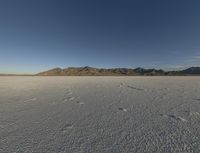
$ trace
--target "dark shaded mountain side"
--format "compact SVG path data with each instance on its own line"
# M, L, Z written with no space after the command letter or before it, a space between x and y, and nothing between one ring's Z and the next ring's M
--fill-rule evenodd
M200 75L200 67L191 67L187 69L181 71L181 73L186 74L195 74L193 75L197 74L195 75Z

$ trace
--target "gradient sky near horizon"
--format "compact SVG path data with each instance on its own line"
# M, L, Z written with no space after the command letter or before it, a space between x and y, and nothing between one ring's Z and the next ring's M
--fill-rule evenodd
M107 68L116 67L123 67L134 68L138 67L151 68L160 68L168 70L173 69L181 69L191 66L200 66L200 0L0 0L0 73L34 73L56 67L84 66L101 67Z

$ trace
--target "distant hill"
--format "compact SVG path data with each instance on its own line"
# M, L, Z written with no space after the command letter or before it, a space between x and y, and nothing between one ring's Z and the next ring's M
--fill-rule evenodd
M191 67L182 71L181 72L181 73L186 74L190 74L194 75L192 74L199 75L200 75L200 67Z
M138 68L134 69L124 68L113 68L109 69L99 68L95 68L87 66L85 67L71 67L63 69L59 68L55 68L47 71L41 72L35 75L42 76L138 76L142 75L147 76L163 76L182 75L200 75L200 67L192 67L185 70L179 71L165 71L161 69L157 70L158 69L150 69Z
M133 70L124 68L108 69L101 69L85 66L87 67L71 67L63 69L59 68L55 68L44 72L42 72L36 75L49 76L108 76L126 75L136 75L136 74Z

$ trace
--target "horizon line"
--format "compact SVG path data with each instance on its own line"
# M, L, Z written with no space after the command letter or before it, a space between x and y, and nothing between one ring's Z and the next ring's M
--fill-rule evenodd
M21 72L0 72L0 75L35 75L39 73L54 69L58 68L64 70L62 69L75 68L81 68L88 67L98 69L133 69L133 70L138 68L147 69L147 70L149 69L162 70L166 72L175 71L180 71L193 67L200 67L200 66L174 66L174 69L173 67L163 68L151 68L139 67L141 66L133 68L127 67L110 67L104 68L106 67L101 67L85 66L69 66L67 67L55 67L44 70L39 71L35 72L23 72L25 71Z

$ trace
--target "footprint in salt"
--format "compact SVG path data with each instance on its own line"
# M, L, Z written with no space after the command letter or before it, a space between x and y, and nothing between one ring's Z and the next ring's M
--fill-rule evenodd
M186 113L190 116L199 116L200 114L199 112L189 111L183 111Z
M38 100L36 99L38 98L32 98L27 100L23 101L25 102L29 102Z
M67 124L62 128L61 132L62 130L62 133L66 133L68 130L73 129L73 125L71 124Z
M121 111L127 112L127 109L120 107L117 109Z
M72 95L72 92L71 91L69 92L65 93L68 95Z
M68 97L70 98L67 100L72 101L76 98L74 97Z
M69 99L64 99L63 102L67 102L68 100Z
M159 115L167 118L171 118L178 121L187 122L187 120L179 116L171 115L163 114L161 114Z
M196 116L200 115L200 113L198 112L190 112L190 115L198 115Z
M120 86L120 88L124 86L124 83L120 83L119 88Z
M82 105L84 105L84 102L77 101L77 104Z
M192 100L200 101L200 99L196 98L198 99L194 99Z
M127 87L131 89L140 91L144 91L144 89L135 87L133 86L128 85Z

